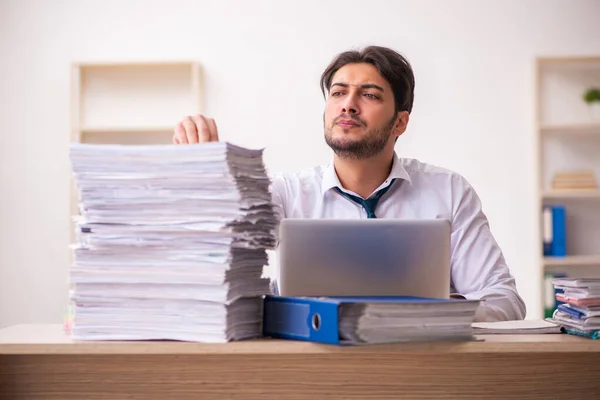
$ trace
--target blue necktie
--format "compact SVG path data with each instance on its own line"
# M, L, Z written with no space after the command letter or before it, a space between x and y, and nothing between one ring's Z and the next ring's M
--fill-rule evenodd
M378 203L380 199L391 187L394 183L396 179L393 179L390 184L386 187L376 192L375 196L369 198L365 200L357 196L352 195L343 191L337 187L335 189L341 194L345 197L359 204L364 208L367 213L367 218L377 218L375 214L375 210Z

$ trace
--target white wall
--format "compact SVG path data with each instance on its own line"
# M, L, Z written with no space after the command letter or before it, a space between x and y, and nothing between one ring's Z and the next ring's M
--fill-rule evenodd
M322 138L322 99L317 85L320 74L333 55L348 48L370 44L390 45L405 54L414 66L417 84L414 110L408 132L397 144L398 153L447 167L464 174L479 192L493 230L518 281L518 287L531 311L528 317L539 317L539 270L537 264L534 137L533 88L533 60L536 55L600 54L600 1L504 1L325 1L319 0L293 1L133 1L103 0L91 1L1 0L0 5L0 143L1 147L0 246L0 327L20 323L60 323L66 298L68 218L69 63L82 60L197 59L205 66L207 85L207 113L217 118L222 139L253 147L267 146L266 160L271 170L297 169L328 161L330 154Z

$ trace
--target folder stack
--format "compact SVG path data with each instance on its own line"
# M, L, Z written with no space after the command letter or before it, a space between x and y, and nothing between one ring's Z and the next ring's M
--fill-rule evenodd
M480 300L437 299L414 297L366 297L362 296L348 297L307 297L267 296L265 300L264 323L264 334L271 337L344 345L352 345L399 342L432 341L469 341L474 339L472 325Z
M555 174L552 181L552 188L556 190L593 190L597 189L597 183L593 171L589 170L575 170L573 171L562 171Z
M250 150L220 142L186 146L164 145L121 146L117 145L73 144L70 149L70 159L79 196L81 217L76 224L77 240L73 247L73 262L69 272L71 287L70 296L74 310L71 334L75 340L173 340L207 342L223 342L261 336L263 296L269 293L269 280L262 277L264 265L268 263L266 250L274 247L278 222L271 200L269 181L262 161L262 150Z
M600 337L600 278L561 278L553 280L553 284L558 291L556 295L557 300L561 302L554 313L552 318L556 323L560 324L566 333L578 335L596 339Z

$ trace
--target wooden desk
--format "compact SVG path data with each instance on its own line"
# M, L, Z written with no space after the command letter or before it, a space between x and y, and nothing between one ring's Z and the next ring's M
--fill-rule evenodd
M352 347L341 347L302 342L272 340L268 339L224 344L206 344L171 342L73 342L64 334L60 325L22 325L0 330L0 399L209 399L213 400L228 399L421 399L432 398L455 399L600 399L600 342L562 334L509 336L505 335L480 336L487 341L463 343L417 343Z

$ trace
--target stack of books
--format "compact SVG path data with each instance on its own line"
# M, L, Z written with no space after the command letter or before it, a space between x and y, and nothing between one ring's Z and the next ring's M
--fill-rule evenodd
M412 297L367 297L363 296L347 297L303 297L267 296L265 300L264 335L280 338L310 341L341 345L351 345L402 342L441 341L469 341L474 340L472 325L480 300L439 299Z
M589 170L576 170L574 171L562 171L555 174L552 181L552 188L555 190L593 190L597 189L597 183L593 171Z
M268 262L267 250L274 248L278 220L271 201L268 177L263 164L262 150L249 150L226 143L220 142L186 146L162 145L120 146L116 145L73 144L70 149L71 164L79 196L81 217L76 224L77 240L73 246L73 262L69 272L71 286L70 297L74 312L70 335L76 340L171 340L209 342L223 342L257 337L262 334L263 296L269 293L269 280L263 277L263 268Z
M562 278L553 280L554 287L560 291L555 296L560 303L553 315L552 320L561 325L564 332L596 339L600 337L600 278Z

